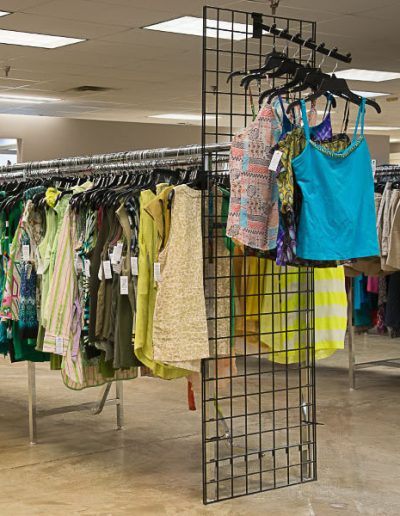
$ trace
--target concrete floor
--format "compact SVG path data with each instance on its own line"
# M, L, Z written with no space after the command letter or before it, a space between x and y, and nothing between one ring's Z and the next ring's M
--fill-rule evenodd
M125 382L125 430L115 431L115 407L107 407L99 417L83 412L53 416L39 421L39 445L28 445L27 413L26 364L11 364L0 358L0 516L45 514L50 515L78 514L91 515L258 515L289 516L400 515L400 370L383 368L368 369L358 373L358 389L352 392L348 390L347 353L342 352L319 364L317 378L318 422L319 480L314 483L251 496L204 507L202 503L201 472L200 411L193 413L186 410L186 386L184 381L166 382L148 378ZM46 364L37 367L38 405L44 409L94 400L99 392L93 388L81 393L71 392L63 386L58 374L48 371ZM400 356L400 340L364 336L357 338L358 361Z

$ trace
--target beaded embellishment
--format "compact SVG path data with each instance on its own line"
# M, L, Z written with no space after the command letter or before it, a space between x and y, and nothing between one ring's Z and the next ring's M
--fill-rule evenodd
M345 158L357 148L361 143L364 139L364 136L360 136L360 137L356 142L355 144L351 144L346 151L347 152L342 153L338 153L333 151L331 151L322 146L317 144L311 140L309 142L311 145L323 153L331 157L338 158Z

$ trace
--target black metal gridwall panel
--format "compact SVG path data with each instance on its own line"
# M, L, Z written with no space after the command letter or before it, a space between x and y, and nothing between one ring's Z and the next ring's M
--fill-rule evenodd
M228 175L227 158L229 153L226 149L211 153L203 151L204 165L207 175L207 186L203 198L204 272L212 359L203 360L202 369L203 498L205 504L316 480L315 368L314 347L314 279L312 269L280 268L264 257L245 252L224 235L230 195L223 178ZM240 77L227 82L228 75L235 70L248 70L262 65L266 54L275 47L305 63L315 64L315 53L300 47L264 34L261 39L252 38L253 24L251 13L206 7L204 13L202 108L203 112L202 144L230 142L234 134L249 124L258 108L258 94L269 87L267 82L252 83L252 94L246 93L240 85ZM262 21L269 26L273 23L293 34L301 33L304 38L315 38L315 23L301 20L264 16ZM251 108L251 95L256 106Z

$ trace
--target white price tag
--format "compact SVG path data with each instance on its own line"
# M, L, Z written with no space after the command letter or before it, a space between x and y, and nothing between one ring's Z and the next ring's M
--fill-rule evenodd
M36 273L38 274L36 275L42 275L44 271L44 266L42 262L39 262Z
M111 263L114 264L119 263L121 260L122 253L123 247L123 242L118 242L116 246L114 246L114 248L113 252L111 256Z
M128 276L120 276L120 294L123 295L128 295Z
M26 275L28 281L30 279L33 268L31 263L28 263L26 266Z
M120 274L122 269L122 262L117 262L112 265L112 269L115 274Z
M90 276L90 261L89 259L85 259L84 262L84 274L88 279Z
M63 355L64 353L64 345L63 338L58 336L56 336L56 343L55 354L59 355Z
M161 272L161 265L159 262L155 262L154 265L154 278L156 282L160 282L162 281Z
M278 151L275 151L270 162L269 166L269 170L272 171L276 172L281 159L283 153L282 152L277 150Z
M76 274L78 274L82 272L83 271L83 267L82 260L79 254L77 253L75 253L74 262Z
M138 257L131 257L131 274L134 276L138 276Z
M375 177L376 171L377 162L376 159L372 159L371 161L372 169L373 177Z
M30 259L30 245L28 244L24 244L22 247L22 253L23 261L29 261Z
M101 282L103 278L103 266L101 262L100 265L98 273L98 278Z
M112 275L111 264L110 260L105 260L107 261L103 261L103 268L104 278L107 279L112 279Z

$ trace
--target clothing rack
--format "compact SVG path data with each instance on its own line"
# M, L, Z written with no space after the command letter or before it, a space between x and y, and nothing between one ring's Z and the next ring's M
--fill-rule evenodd
M356 350L354 338L354 328L352 323L353 309L353 289L351 285L348 292L348 331L349 363L349 386L352 391L356 388L356 372L357 370L380 366L396 368L400 368L400 357L396 358L385 359L363 362L356 362ZM376 168L375 178L375 182L379 182L379 180L388 180L400 181L400 165L381 165Z
M227 143L219 143L221 144L198 145L194 145L172 148L159 148L113 153L102 154L89 156L72 157L42 161L35 161L0 167L0 180L4 178L11 179L19 179L33 176L37 177L41 171L52 172L67 172L72 173L77 170L92 167L108 165L116 165L120 167L143 163L147 166L155 165L165 158L175 158L179 164L182 164L182 159L197 155L200 156L203 151L209 155L229 150L231 144ZM107 171L107 167L103 170Z
M116 414L117 430L122 429L124 423L123 406L123 381L115 381L115 398L109 398L112 382L109 382L104 385L102 392L97 402L91 402L73 405L69 405L46 410L38 410L37 405L36 378L36 367L34 362L28 361L28 403L29 425L29 434L30 444L37 444L38 440L37 423L37 419L59 414L64 414L72 412L89 410L93 415L97 415L101 414L105 406L116 405Z
M72 157L59 159L21 163L14 165L0 167L0 182L26 179L63 173L71 175L86 171L102 174L112 171L125 171L131 169L143 169L166 165L188 165L202 161L203 151L208 158L218 162L226 161L226 156L219 154L230 149L230 143L225 144L193 145L172 148L158 148L88 156ZM99 398L98 402L91 402L75 405L70 405L47 410L38 410L37 405L36 378L36 367L34 362L28 361L28 396L29 436L31 445L38 442L37 419L58 414L89 410L94 415L100 415L105 406L116 405L116 414L117 430L121 429L123 425L123 381L115 381L115 398L109 398L112 382L106 383Z
M324 42L318 43L311 38L305 39L299 33L292 35L287 28L285 29L278 28L275 22L281 20L286 23L286 18L274 17L274 23L271 25L267 25L263 23L263 15L259 13L252 13L253 25L253 37L260 39L262 38L264 31L280 39L283 39L292 43L297 44L303 47L332 58L338 61L349 63L352 61L351 52L345 55L338 52L338 48L328 49Z

